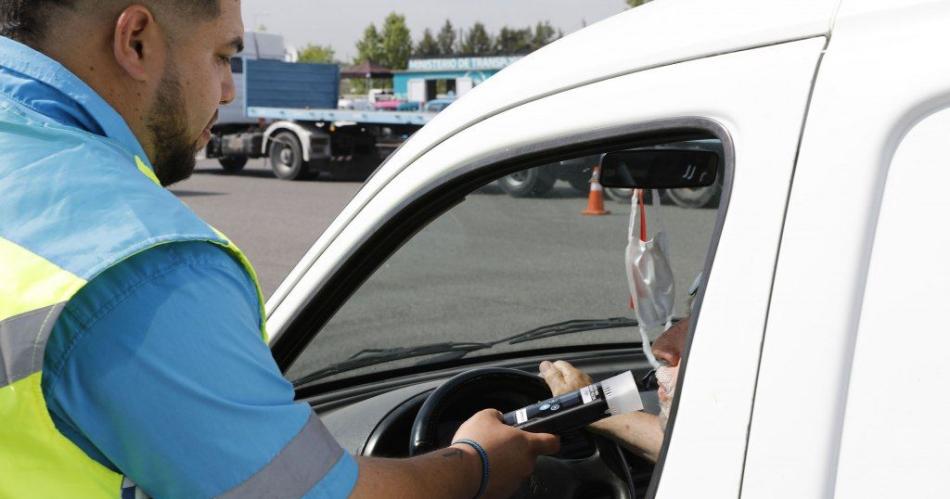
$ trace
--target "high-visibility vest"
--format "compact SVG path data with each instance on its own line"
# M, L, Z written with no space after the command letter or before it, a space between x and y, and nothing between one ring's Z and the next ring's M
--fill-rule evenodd
M146 162L108 138L52 123L49 119L18 104L0 98L0 498L120 497L125 478L94 460L57 430L48 412L41 385L45 348L51 331L66 303L87 283L114 265L159 245L203 241L220 246L240 261L257 288L261 319L261 334L265 341L263 298L253 269L240 250L222 234L209 226L160 185Z

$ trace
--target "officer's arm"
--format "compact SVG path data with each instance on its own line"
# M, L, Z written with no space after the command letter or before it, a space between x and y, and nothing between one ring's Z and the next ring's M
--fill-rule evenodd
M351 492L359 470L354 459L342 450L306 404L295 403L293 387L283 378L260 334L260 315L255 290L242 269L225 251L206 243L188 243L156 248L133 258L90 282L70 303L54 331L44 364L51 374L44 388L56 426L90 456L123 473L153 497L206 497L231 494L255 497L259 495L341 497Z
M466 444L458 444L416 458L396 460L372 459L360 459L360 476L353 494L357 498L400 497L455 498L466 499L476 496L481 488L484 470L482 460L475 448ZM454 442L465 440L476 442L485 451L488 461L488 480L484 484L485 497L509 497L530 474L539 455L556 453L559 448L559 441L554 435L529 433L504 425L498 411L488 409L478 413L463 424L453 438Z

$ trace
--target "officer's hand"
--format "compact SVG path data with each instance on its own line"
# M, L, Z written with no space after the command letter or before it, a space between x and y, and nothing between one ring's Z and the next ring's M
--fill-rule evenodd
M553 363L546 361L542 361L539 367L540 373L555 396L574 391L589 385L593 384L593 380L586 374L565 361L557 361Z
M538 456L556 453L560 447L559 437L550 434L525 432L502 423L502 414L493 409L487 409L477 413L463 424L453 437L453 442L462 439L471 439L483 447L488 455L490 471L486 497L493 498L509 497L533 471ZM471 446L458 444L452 447L470 454L478 455Z

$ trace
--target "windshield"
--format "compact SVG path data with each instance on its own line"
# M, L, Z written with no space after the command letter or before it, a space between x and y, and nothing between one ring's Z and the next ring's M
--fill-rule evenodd
M602 209L590 195L590 174L602 155L598 154L521 170L484 186L412 237L361 286L319 333L286 374L291 380L324 381L449 359L568 346L626 343L639 344L641 340L631 299L625 262L633 194L632 189L605 189ZM703 267L716 217L720 182L707 188L645 191L648 236L662 229L669 237L668 256L675 286L673 318L688 316L688 292ZM504 341L517 334L570 321L589 321L565 334L543 334L529 341ZM582 211L608 213L584 215ZM651 197L659 194L657 206Z

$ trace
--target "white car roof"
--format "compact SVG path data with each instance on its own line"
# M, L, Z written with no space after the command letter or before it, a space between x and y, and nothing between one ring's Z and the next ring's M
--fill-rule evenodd
M602 21L554 42L511 65L469 92L417 133L390 160L378 176L388 177L438 143L468 126L504 110L547 95L589 83L658 66L792 40L825 35L830 32L839 0L656 0Z

